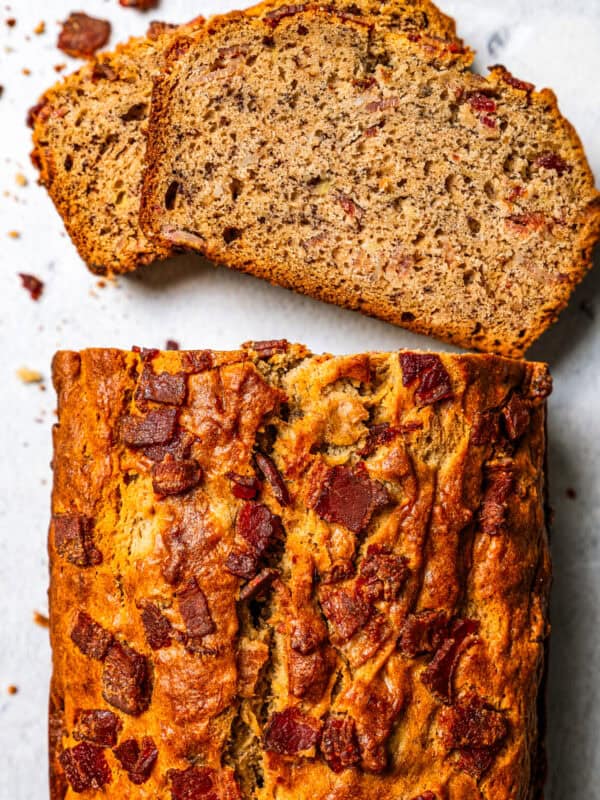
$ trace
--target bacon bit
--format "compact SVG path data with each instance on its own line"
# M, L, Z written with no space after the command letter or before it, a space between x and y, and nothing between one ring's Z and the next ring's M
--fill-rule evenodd
M158 0L119 0L120 6L128 8L134 8L138 10L145 11L149 10L154 9L158 6Z
M476 635L479 629L479 621L468 619L464 620L458 619L454 623L448 637L437 651L433 659L421 675L421 680L434 696L446 703L450 702L452 694L452 682L453 674L463 651L474 643Z
M364 700L364 704L361 718L357 720L357 736L360 750L363 769L377 773L383 772L386 768L388 759L385 744L391 732L392 726L401 709L401 703L398 697L392 695L388 689L372 685L367 691Z
M482 123L487 127L491 129L496 129L497 125L497 122L495 118L485 115L478 117Z
M171 785L171 800L241 800L241 796L232 772L228 770L217 771L209 767L191 766L185 770L176 770L172 769L167 772L167 778Z
M321 599L322 610L330 624L334 629L334 638L339 643L349 640L368 620L372 611L372 606L356 593L351 593L344 589L328 590Z
M506 68L501 65L496 66L490 69L499 69L501 72L501 78L503 82L518 90L524 91L529 94L535 90L535 84L523 81L513 76Z
M144 363L150 362L154 360L161 352L156 348L147 348L133 345L132 352L139 354L140 360Z
M168 458L171 458L176 461L184 461L189 459L192 445L194 441L193 435L186 431L179 430L171 442L163 445L153 445L143 448L143 455L149 459L156 462L160 462Z
M319 702L328 684L333 664L330 653L319 650L309 654L303 655L291 650L288 657L289 690L292 696L300 699L305 698L313 702Z
M326 521L341 524L354 533L359 533L368 526L372 517L376 512L390 503L390 497L385 487L380 483L370 478L364 466L360 464L355 467L336 466L328 470L315 498L312 499L312 506L317 514Z
M128 774L129 780L136 785L141 785L148 781L150 777L158 756L158 751L152 738L148 737L144 737L141 741L141 748L136 739L130 739L123 742L113 750L114 755Z
M475 93L468 98L468 102L472 109L477 112L495 113L497 109L497 104L492 98L480 93Z
M248 584L241 589L240 594L240 600L244 602L254 598L264 593L279 576L279 572L275 569L264 568L260 573L250 580Z
M122 728L122 722L113 711L97 709L87 710L78 708L75 713L73 738L79 741L86 740L103 747L114 747L117 742L118 735Z
M113 641L113 635L90 617L85 611L79 611L70 635L72 641L84 655L95 660L103 661L112 645Z
M157 650L171 645L173 633L173 628L167 617L163 615L157 604L149 602L143 606L141 617L144 628L146 639L152 650Z
M337 200L345 213L352 218L357 220L360 223L366 211L360 206L349 196L342 193L337 194Z
M520 396L516 394L512 394L511 398L502 411L505 429L510 440L515 441L519 439L526 431L530 423L530 412L528 406Z
M393 633L393 629L389 621L385 615L377 611L367 622L363 628L358 632L354 641L352 649L348 656L348 660L354 669L361 666L366 663L369 659L373 658L383 644L389 640Z
M264 16L264 22L272 28L276 27L282 19L302 13L308 7L304 4L291 4L282 6L280 8L270 12Z
M471 443L478 446L492 444L498 441L500 431L498 414L492 411L477 412L473 424L471 436Z
M280 517L272 513L268 507L262 504L247 502L242 506L236 521L236 533L243 538L251 548L253 553L257 558L261 558L277 540L283 538L283 529Z
M112 706L129 715L138 716L146 710L150 704L152 692L151 676L148 659L124 643L114 642L110 648L104 662L102 677L102 697Z
M87 516L75 514L65 514L61 515L54 515L52 519L54 531L54 544L58 554L74 565L83 568L99 565L103 560L101 552L97 549L94 543L94 520Z
M326 717L320 739L320 749L325 761L333 772L338 773L357 764L360 760L360 753L356 736L356 727L354 719L347 715L341 715L335 716L331 714Z
M280 339L278 340L272 340L250 341L243 343L242 347L246 349L251 349L255 351L259 359L269 359L275 354L288 352L289 342L285 339Z
M150 401L158 403L181 406L185 401L187 386L186 376L182 373L172 374L165 372L155 374L150 367L145 366L139 380L136 392L136 402Z
M428 790L412 799L415 800L437 800L437 798L436 794Z
M392 96L368 103L366 107L367 112L371 113L396 108L400 105L400 98L398 97Z
M250 580L255 576L258 569L258 558L253 554L236 550L230 552L226 560L225 567L232 575L243 579Z
M379 545L369 545L365 556L361 562L359 570L359 580L357 584L359 592L369 602L374 602L378 600L392 601L397 599L404 584L410 572L407 559L393 553L390 547Z
M407 352L401 352L399 356L403 374L402 381L404 387L412 385L418 379L418 386L415 392L415 398L419 404L427 405L454 397L450 377L438 355Z
M168 460L154 464L151 470L153 489L156 494L166 496L183 494L198 486L203 476L203 470L196 460L192 459L180 460L182 461Z
M265 750L283 755L294 756L315 746L319 737L319 721L295 707L290 707L281 712L276 712L272 714L267 723L263 738L263 746Z
M134 448L165 444L173 439L176 432L178 411L174 408L161 408L152 410L144 416L137 416L129 415L123 418L121 424L121 439L128 446Z
M62 29L59 35L57 45L62 51L73 57L87 58L93 56L96 51L106 45L111 33L111 26L108 21L95 18L81 12L73 12L65 22L61 23Z
M572 165L568 164L563 158L556 153L551 151L546 151L536 158L534 162L535 166L549 170L554 170L560 178L566 172L571 173L573 169Z
M527 234L530 232L542 230L546 225L546 218L542 213L534 212L525 212L527 213L511 215L506 218L506 224L518 233Z
M33 617L34 623L43 628L49 628L49 617L36 610L33 613Z
M185 624L188 635L194 638L201 638L216 631L216 626L211 615L207 599L196 578L192 577L187 582L183 589L176 594L178 601L179 610Z
M353 562L348 559L341 559L333 563L331 569L322 573L320 577L321 582L323 585L332 584L342 581L354 576L356 570Z
M226 477L232 482L232 493L237 499L251 500L255 499L261 490L261 484L255 475L241 475L231 471L226 473Z
M214 356L212 352L208 350L203 351L188 351L183 354L182 360L184 370L190 374L199 374L208 370L214 366Z
M439 720L442 742L449 750L456 748L459 752L458 766L478 781L491 765L502 743L508 733L508 725L503 715L486 704L480 696L470 693L455 706L442 709Z
M405 655L411 658L434 652L442 645L448 633L449 618L445 611L424 610L407 616L400 634L398 645L399 650Z
M280 473L271 458L261 453L256 453L255 458L257 465L264 477L270 484L274 496L282 506L289 506L291 502L289 491Z
M511 191L507 198L508 202L514 203L518 199L522 197L526 194L524 187L516 185L511 189Z
M86 742L82 742L74 747L65 749L59 756L59 760L64 771L66 778L75 793L81 793L89 789L98 789L111 781L111 771L101 747Z
M178 351L180 350L180 346L179 342L173 339L168 339L166 340L165 349L168 351Z
M482 532L491 536L497 535L503 532L507 514L507 502L515 486L514 467L511 461L506 460L498 463L485 465L484 470L485 475L483 497L479 518Z
M303 655L307 655L315 651L327 638L327 628L321 617L313 611L309 612L300 612L300 615L291 622L290 646L293 650Z

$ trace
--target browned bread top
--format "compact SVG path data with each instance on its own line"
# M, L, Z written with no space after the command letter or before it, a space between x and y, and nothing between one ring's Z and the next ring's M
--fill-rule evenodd
M468 72L470 57L458 44L424 34L373 27L371 18L335 14L314 6L295 5L279 16L237 14L214 20L196 37L179 38L167 54L167 67L158 79L152 108L141 226L163 243L189 247L225 264L319 298L353 308L460 345L510 355L520 355L557 316L591 262L591 249L600 232L600 200L578 136L559 112L553 93L519 80L499 66L486 78Z
M545 399L551 387L546 366L492 357L403 352L334 357L279 341L253 343L236 353L93 350L59 353L53 363L58 398L50 548L53 669L50 724L52 800L87 795L108 798L315 800L413 800L529 800L534 796L540 748L537 704L544 661L550 569L544 515Z

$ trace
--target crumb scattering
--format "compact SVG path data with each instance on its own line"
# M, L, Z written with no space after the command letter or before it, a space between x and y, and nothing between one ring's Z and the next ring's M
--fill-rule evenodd
M31 369L27 367L23 366L18 369L16 374L21 381L26 384L37 384L43 382L43 377L42 373L36 370Z
M33 616L34 623L41 627L45 628L49 628L49 620L48 616L34 609Z
M8 686L8 690L7 690L9 695L16 695L19 691L17 686L13 684L12 684Z

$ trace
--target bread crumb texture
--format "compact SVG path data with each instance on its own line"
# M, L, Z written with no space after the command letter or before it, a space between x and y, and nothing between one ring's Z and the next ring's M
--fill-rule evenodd
M516 79L502 67L494 67L487 78L470 72L471 55L461 45L426 32L403 31L373 24L373 20L299 5L260 14L235 14L213 20L197 37L178 37L169 50L153 99L141 217L143 230L163 243L197 250L216 261L294 289L460 345L519 356L557 316L591 262L591 249L600 232L600 199L577 134L559 112L554 94Z
M87 795L108 798L315 800L417 800L528 800L536 796L543 764L541 683L543 678L550 568L545 522L545 400L551 385L546 366L489 356L396 352L347 356L311 355L304 347L283 341L251 342L236 352L91 350L58 353L52 370L58 401L49 551L51 564L50 621L53 661L50 709L51 800Z

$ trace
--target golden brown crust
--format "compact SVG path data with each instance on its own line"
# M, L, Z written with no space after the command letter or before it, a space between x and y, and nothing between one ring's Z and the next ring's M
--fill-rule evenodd
M94 350L58 353L52 370L58 398L50 543L50 608L53 663L50 728L51 798L71 800L80 791L105 797L180 800L191 797L321 800L383 798L529 800L533 796L538 738L537 702L544 661L550 569L544 514L545 399L551 388L546 366L491 357L403 352L336 357L311 355L302 347L280 341L252 343L233 353Z
M512 110L530 109L532 119L540 116L539 140L531 139L531 167L515 142L525 172L535 167L536 151L551 146L567 155L566 172L574 177L572 193L534 178L523 201L493 195L493 182L509 183L509 168L487 175L491 183L471 179L469 135L459 154L444 152L442 160L467 160L465 196L480 193L479 220L468 218L479 231L490 211L498 215L497 252L488 240L472 247L473 233L468 226L445 249L448 230L431 243L421 225L419 236L429 243L422 249L410 239L399 239L397 248L410 264L419 262L419 273L408 267L398 280L381 273L398 267L390 254L395 249L377 226L378 218L365 223L369 236L350 230L347 221L332 223L333 213L322 198L306 195L301 176L290 167L290 182L307 208L314 202L312 215L287 206L269 184L269 191L246 194L237 206L223 201L215 218L223 219L223 235L211 215L211 180L197 209L189 199L198 197L199 191L186 188L186 182L195 183L193 174L169 172L171 132L178 124L173 98L184 82L186 51L218 40L220 34L244 18L237 13L211 21L205 34L176 42L167 56L164 70L155 83L140 224L151 236L200 252L217 262L311 296L384 319L407 328L469 348L520 357L566 306L570 294L591 265L591 250L600 237L600 199L578 135L560 113L553 93L516 80L502 67L494 68L486 78L465 72L471 57L432 37L393 32L384 37L388 49L447 66L447 80L439 85L462 95L458 106L471 98ZM376 184L376 170L361 182L355 173L336 175L335 189L345 182L353 193L368 198L364 180ZM165 188L177 179L181 184L181 208L190 212L165 210ZM314 5L294 13L308 22L334 20L336 15ZM264 246L244 241L246 226L251 238L259 227ZM334 169L321 152L314 159L324 172ZM267 182L257 162L251 162L255 180ZM464 115L465 131L473 124L467 108L451 112ZM448 197L431 191L428 198L443 206ZM357 210L368 218L368 211L350 200L349 217ZM448 223L451 230L464 221L458 210ZM233 155L226 165L234 172L244 170ZM411 204L409 187L394 202ZM348 28L357 23L340 14L338 23ZM380 235L387 246L369 255ZM393 201L380 201L392 216ZM538 267L536 262L543 247L546 261ZM215 205L222 200L216 178ZM286 215L301 223L286 227ZM264 18L265 34L273 31L268 19ZM473 131L484 143L489 133L483 132ZM311 257L307 243L315 243L315 255ZM253 202L260 211L250 217ZM445 177L441 169L438 178L441 185ZM383 173L388 162L380 158ZM332 208L336 198L327 197ZM284 174L279 185L287 186ZM538 240L534 228L539 223Z

